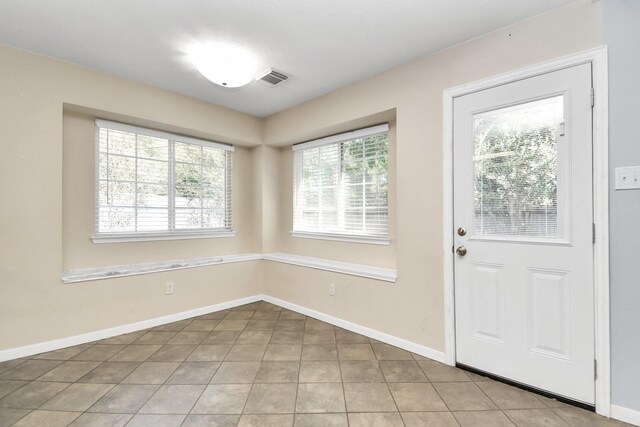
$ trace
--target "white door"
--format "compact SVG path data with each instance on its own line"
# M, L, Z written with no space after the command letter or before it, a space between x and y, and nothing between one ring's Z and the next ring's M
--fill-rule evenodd
M593 285L591 65L585 64L465 95L454 100L454 199L455 285L456 359L458 363L546 391L590 404L594 404L594 308Z

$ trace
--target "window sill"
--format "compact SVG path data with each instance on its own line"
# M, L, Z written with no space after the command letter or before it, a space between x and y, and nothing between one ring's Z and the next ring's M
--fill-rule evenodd
M146 263L93 268L70 270L64 271L62 277L63 283L74 283L116 278L162 272L217 265L240 262L260 260L264 258L261 254L249 253L215 257L197 258L193 259L165 261Z
M388 282L395 283L397 280L397 270L392 269L352 263L298 255L285 253L272 253L263 255L263 259L270 261L293 265L344 274Z
M313 239L346 242L366 244L382 245L389 246L391 241L387 238L371 237L352 235L347 235L332 233L317 233L313 232L291 231L290 234L293 237Z
M217 231L213 232L184 232L162 233L137 233L127 234L121 233L115 234L102 234L91 236L91 240L95 243L99 244L106 243L119 243L136 242L153 241L176 240L201 239L214 238L235 237L236 233L233 231Z

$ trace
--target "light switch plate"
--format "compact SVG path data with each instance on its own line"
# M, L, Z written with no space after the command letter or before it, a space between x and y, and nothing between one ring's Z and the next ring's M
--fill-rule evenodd
M615 169L615 189L618 190L636 189L640 189L640 166L635 166L631 167L620 167Z

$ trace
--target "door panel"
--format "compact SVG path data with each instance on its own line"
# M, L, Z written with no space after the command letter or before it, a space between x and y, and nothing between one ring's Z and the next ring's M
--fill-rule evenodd
M501 270L502 266L478 263L472 263L474 282L471 286L473 286L473 321L475 328L475 336L481 338L500 343L504 343L504 293L502 289L502 279Z
M528 292L528 336L530 340L529 350L545 355L570 360L569 352L571 339L569 325L571 321L570 314L570 276L568 272L534 269L528 269L528 280L527 284Z
M452 230L456 247L465 247L466 254L455 256L456 362L586 403L594 403L594 335L592 218L591 67L585 64L465 95L454 100L454 225L469 231L459 234Z

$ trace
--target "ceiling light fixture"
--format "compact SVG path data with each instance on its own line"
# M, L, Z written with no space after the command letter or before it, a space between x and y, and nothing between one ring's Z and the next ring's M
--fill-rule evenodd
M237 44L220 42L212 42L195 46L191 51L189 56L195 65L197 69L205 78L218 85L230 88L240 87L252 82L260 69L258 60L254 54L249 50Z

